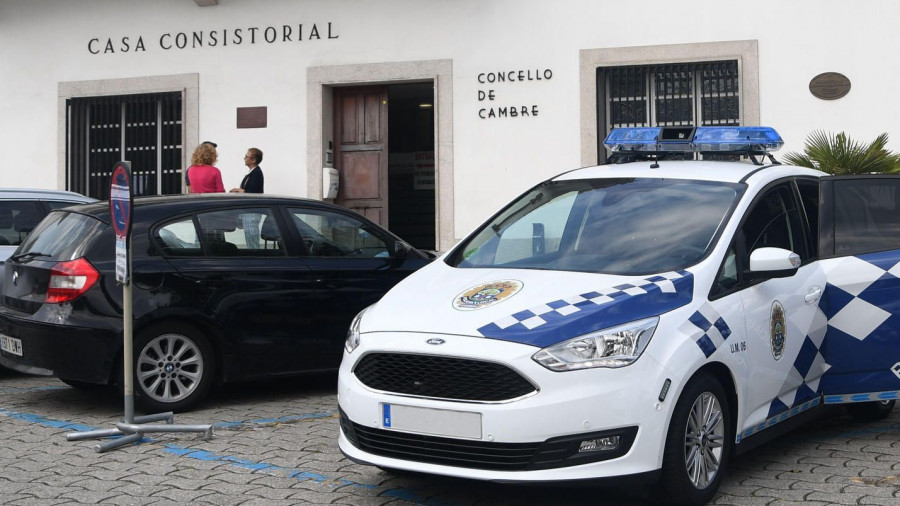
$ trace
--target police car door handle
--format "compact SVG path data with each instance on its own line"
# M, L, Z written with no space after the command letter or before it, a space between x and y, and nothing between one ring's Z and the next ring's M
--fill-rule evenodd
M817 286L812 286L808 291L808 292L804 297L805 302L811 304L816 303L819 299L821 297L822 291L821 287Z

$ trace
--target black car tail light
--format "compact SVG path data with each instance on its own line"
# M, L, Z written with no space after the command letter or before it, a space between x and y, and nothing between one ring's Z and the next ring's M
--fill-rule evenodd
M84 257L73 260L58 263L52 267L45 303L60 303L72 301L85 293L98 281L100 274Z

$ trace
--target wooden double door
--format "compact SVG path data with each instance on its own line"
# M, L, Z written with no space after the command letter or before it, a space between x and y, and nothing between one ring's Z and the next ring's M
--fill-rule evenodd
M368 86L364 87L334 88L335 164L340 176L339 190L335 203L355 211L387 228L388 221L388 86Z

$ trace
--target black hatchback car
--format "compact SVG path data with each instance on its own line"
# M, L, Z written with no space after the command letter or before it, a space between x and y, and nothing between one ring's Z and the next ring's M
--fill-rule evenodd
M413 248L389 232L352 211L317 201L284 197L220 194L137 198L134 202L131 247L132 257L135 393L137 405L148 411L184 411L200 401L214 383L336 369L340 362L347 330L354 315L377 300L396 283L429 261L429 256ZM0 300L0 364L22 372L55 376L78 388L122 383L122 289L115 276L115 243L108 202L100 202L50 212L6 263Z

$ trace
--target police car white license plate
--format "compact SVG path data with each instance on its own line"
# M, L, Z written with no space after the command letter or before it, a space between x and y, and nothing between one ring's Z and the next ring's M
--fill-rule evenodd
M4 335L0 334L0 349L9 353L21 356L23 355L22 347L22 343L20 339L14 338Z
M480 439L482 434L482 413L426 408L384 403L382 407L382 426L387 429L443 436Z

